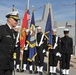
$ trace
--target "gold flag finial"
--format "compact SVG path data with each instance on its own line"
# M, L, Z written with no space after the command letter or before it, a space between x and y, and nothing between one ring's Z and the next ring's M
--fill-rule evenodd
M25 9L27 12L28 8L26 4L26 9Z
M32 12L34 12L34 6L32 6Z
M14 9L14 5L12 5L12 11L16 10Z

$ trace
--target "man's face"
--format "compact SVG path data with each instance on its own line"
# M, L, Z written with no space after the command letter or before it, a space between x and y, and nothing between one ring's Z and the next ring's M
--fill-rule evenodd
M17 20L13 18L9 18L8 21L11 26L12 27L16 27L18 23L18 20Z
M38 34L40 31L41 33L41 29L37 29Z
M64 35L67 36L69 35L69 31L64 31Z
M68 36L69 33L66 33L63 35Z
M55 34L58 32L54 31L52 33L53 35L57 35Z

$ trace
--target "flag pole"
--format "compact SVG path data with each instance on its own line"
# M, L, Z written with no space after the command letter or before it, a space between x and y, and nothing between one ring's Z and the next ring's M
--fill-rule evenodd
M49 71L50 67L49 69L50 63L49 65L50 59L49 61L50 57L49 58L50 54L50 49L52 49L52 23L51 18L50 9L49 7L49 11L47 20L46 25L45 32L48 32L49 31L48 35L46 36L50 39L48 40L47 38L48 48L48 55L47 60L48 58L47 63L47 74L49 74ZM50 26L50 30L49 28ZM50 36L49 37L49 35L50 35Z
M20 58L21 61L20 66L20 72L22 72L23 60L23 53L21 53ZM21 50L22 50L22 49L21 48Z
M30 4L29 0L28 1L28 10L29 8L29 2Z
M47 75L49 74L49 49L48 51L47 62Z

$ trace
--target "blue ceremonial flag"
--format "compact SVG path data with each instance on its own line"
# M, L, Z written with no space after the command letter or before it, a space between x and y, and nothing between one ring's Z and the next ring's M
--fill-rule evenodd
M31 21L30 27L30 31L28 35L28 39L27 43L29 44L29 57L28 59L31 63L36 55L36 43L35 30L35 25L34 14L34 10L33 8Z
M51 14L50 10L52 9L49 9L48 17L47 20L45 30L45 34L47 38L47 42L49 47L47 48L51 49L52 47L52 25Z

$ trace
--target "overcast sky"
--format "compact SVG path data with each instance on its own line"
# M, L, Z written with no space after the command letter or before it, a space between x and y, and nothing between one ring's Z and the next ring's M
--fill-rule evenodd
M48 2L52 4L52 5L54 16L55 21L60 22L62 22L70 20L75 20L75 0L30 0L30 6L29 7L30 13L31 15L32 6L34 6L35 11L36 9L35 14L35 20L41 19L42 17L44 6L44 5L48 3ZM9 12L11 11L12 5L16 6L15 7L19 12L20 18L22 18L25 11L25 10L27 3L28 0L0 0L0 24L5 24L6 22L6 20L5 15Z

